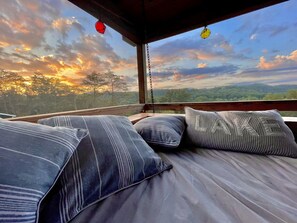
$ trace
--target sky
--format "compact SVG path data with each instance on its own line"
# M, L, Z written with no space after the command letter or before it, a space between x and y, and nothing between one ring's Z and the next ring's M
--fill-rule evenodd
M270 85L291 84L297 84L297 0L291 0L286 2L214 24L209 24L208 27L211 31L211 36L205 40L200 38L201 28L156 42L150 43L151 60L154 88L209 88L221 86L238 85L261 83ZM131 90L137 90L137 76L136 49L123 41L120 34L108 27L104 35L97 33L94 27L97 19L93 17L66 0L0 0L0 69L15 72L25 77L32 75L36 72L59 78L67 84L79 84L88 73L95 72L103 73L110 70L124 79L128 82Z

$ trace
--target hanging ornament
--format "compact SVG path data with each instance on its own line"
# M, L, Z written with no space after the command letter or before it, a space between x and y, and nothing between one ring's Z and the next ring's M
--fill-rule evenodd
M104 23L100 20L98 20L95 25L95 27L97 31L98 32L102 34L104 34L106 29L106 27Z
M210 29L209 29L205 26L201 33L200 34L201 38L205 39L209 37L211 33Z

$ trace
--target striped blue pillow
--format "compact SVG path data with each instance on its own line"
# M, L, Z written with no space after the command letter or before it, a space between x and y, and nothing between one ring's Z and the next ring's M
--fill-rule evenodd
M187 135L191 142L196 146L214 149L218 149L259 154L284 156L297 158L297 146L292 132L284 122L277 110L257 111L228 111L212 112L197 110L187 107L185 108L187 128Z
M0 120L0 212L0 222L20 222L33 223L37 221L38 211L41 201L45 195L50 189L73 153L83 137L88 133L85 130L71 129L59 127L52 127L24 122L17 122Z
M185 130L185 117L180 115L162 115L160 116L148 117L137 122L134 126L136 130L142 137L147 143L153 147L164 150L172 151L177 148L180 144L182 140L183 134Z
M127 117L121 116L103 115L101 116L60 116L39 120L40 123L52 126L64 126L78 128L83 128L89 130L89 136L83 140L67 165L54 188L44 201L42 205L41 218L41 222L46 223L63 223L68 222L88 206L105 198L114 193L139 183L172 167L161 160L161 159L141 137L136 131L132 124Z

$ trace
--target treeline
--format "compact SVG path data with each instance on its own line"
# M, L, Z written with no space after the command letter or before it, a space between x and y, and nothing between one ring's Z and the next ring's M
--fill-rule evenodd
M207 89L192 89L158 90L154 91L155 101L160 102L196 102L219 101L233 101L256 100L272 100L293 99L297 99L297 85L290 85L270 86L262 84L250 84L252 85L238 86L233 86L219 87Z
M74 110L125 104L138 103L138 95L134 92L127 92L127 82L119 76L112 73L113 72L99 73L95 72L86 76L81 83L72 86L64 82L58 78L48 77L45 75L40 73L36 73L29 78L25 78L16 73L0 70L0 113L12 114L18 116L22 116L49 113Z
M72 86L58 78L50 77L40 73L35 73L28 80L16 73L8 72L4 70L0 70L0 113L12 114L18 116L22 116L49 113L101 107L138 103L138 92L134 92L128 91L128 83L121 77L111 72L101 73L94 72L88 75L78 84ZM270 86L262 84L256 84L245 86L235 86L219 87L208 89L170 89L154 90L155 102L163 103L164 102L191 102L226 101L259 100L274 100L297 99L297 85L292 85ZM150 101L150 96L148 91L148 101Z

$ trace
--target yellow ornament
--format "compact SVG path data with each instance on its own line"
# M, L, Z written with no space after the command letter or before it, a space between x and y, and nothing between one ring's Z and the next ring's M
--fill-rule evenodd
M209 37L211 33L211 31L206 27L204 27L204 28L201 33L201 35L200 33L201 38L205 39Z

